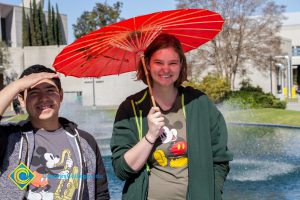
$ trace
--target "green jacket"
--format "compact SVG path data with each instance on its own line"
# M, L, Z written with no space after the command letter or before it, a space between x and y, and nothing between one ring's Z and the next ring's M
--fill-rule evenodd
M227 129L225 121L221 113L205 94L190 87L179 87L179 91L183 94L182 104L186 118L187 133L188 151L188 173L189 175L187 199L198 200L217 200L221 199L223 184L229 171L229 162L233 157L227 146ZM116 175L122 180L126 180L123 190L122 199L137 200L147 199L148 181L148 172L145 167L137 173L125 162L124 154L138 142L140 137L142 137L146 134L148 129L147 120L148 113L152 105L146 89L138 93L127 98L119 107L114 124L111 142L112 158L112 164ZM139 136L139 129L142 130L142 136Z

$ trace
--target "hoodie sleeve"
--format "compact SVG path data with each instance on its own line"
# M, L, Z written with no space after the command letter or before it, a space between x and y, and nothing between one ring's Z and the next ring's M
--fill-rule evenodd
M7 135L2 133L2 130L0 126L0 173L2 170L1 171L3 163L3 162L6 150L6 146L8 142L7 139Z
M95 158L95 171L93 171L95 178L94 186L95 188L95 199L98 200L106 200L110 199L109 191L108 186L108 182L105 168L102 156L101 155L99 147L94 137L90 134L84 131L80 130L77 130L80 132L80 136L85 139L88 144L94 152L95 154L93 158ZM86 155L87 157L91 155ZM86 153L88 152L87 150Z
M14 126L5 125L1 125L0 123L0 172L1 174L4 158L8 142L8 134L9 136L10 132L13 132L14 130Z
M140 172L135 171L129 166L124 158L124 154L135 145L138 141L137 130L134 129L135 123L131 117L134 118L134 116L129 116L134 114L131 113L132 107L128 98L127 100L122 103L117 111L116 118L114 123L112 136L111 140L112 162L113 168L116 176L122 180L135 179Z
M229 173L229 163L233 158L233 157L232 153L228 150L227 143L228 135L226 123L223 116L213 103L209 101L210 107L210 124L211 136L212 140L211 142L213 154L213 162L215 178L215 191L216 199L221 199L221 195L223 191L223 185L228 173Z
M107 179L106 172L103 160L98 146L96 146L96 176L95 189L96 195L95 193L96 200L109 200L110 198Z

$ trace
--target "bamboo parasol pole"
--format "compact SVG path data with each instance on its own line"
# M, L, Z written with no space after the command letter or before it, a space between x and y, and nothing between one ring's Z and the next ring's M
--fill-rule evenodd
M149 73L146 67L144 56L142 53L141 58L141 59L143 67L146 77L147 84L149 89L149 91L151 98L152 104L155 108L156 106L156 105L152 90L152 89L149 78Z

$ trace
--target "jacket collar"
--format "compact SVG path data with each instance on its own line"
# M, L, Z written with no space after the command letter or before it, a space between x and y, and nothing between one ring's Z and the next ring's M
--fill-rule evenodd
M147 108L147 110L150 110L152 105L151 99L149 94L149 90L150 89L146 88L136 94L128 98L132 99L134 101L136 106L141 106L143 108ZM178 87L178 92L181 94L185 94L185 87L181 86Z
M68 119L61 117L60 116L59 121L60 123L64 129L73 135L77 134L76 133L75 129L77 128L77 124L73 122L68 120ZM26 132L31 131L35 128L32 125L32 124L28 118L27 119L18 123L18 124L21 128L23 132Z

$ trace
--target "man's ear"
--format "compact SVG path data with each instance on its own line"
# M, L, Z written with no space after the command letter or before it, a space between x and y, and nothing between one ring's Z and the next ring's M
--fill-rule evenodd
M18 99L20 103L20 106L23 108L27 107L26 106L26 102L25 104L24 97L22 95L18 94Z

